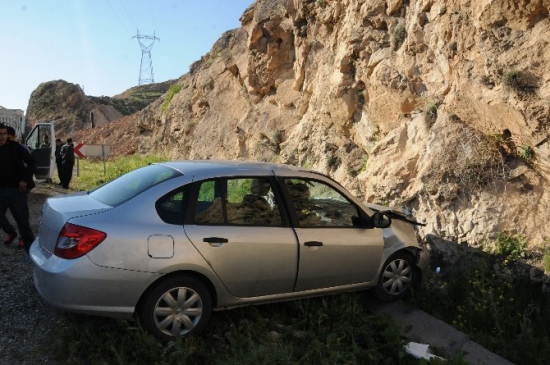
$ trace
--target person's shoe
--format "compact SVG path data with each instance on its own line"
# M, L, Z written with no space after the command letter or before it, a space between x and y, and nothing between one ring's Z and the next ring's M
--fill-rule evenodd
M9 233L4 243L6 245L8 245L12 243L13 241L17 236L17 234L15 233L11 233L10 235Z
M25 249L25 245L23 240L20 239L18 245L17 249L20 251Z

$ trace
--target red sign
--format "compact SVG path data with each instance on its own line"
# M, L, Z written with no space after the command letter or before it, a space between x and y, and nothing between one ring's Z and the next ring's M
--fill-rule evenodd
M78 143L74 148L74 153L78 156L80 157L84 157L84 155L80 150L84 145L84 143Z

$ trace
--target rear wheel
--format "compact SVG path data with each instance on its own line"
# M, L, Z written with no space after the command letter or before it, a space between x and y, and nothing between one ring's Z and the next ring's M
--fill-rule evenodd
M404 298L409 292L416 279L415 265L413 256L405 252L397 252L388 259L384 264L377 285L373 290L376 297L385 301L395 301Z
M212 307L211 296L204 284L195 278L186 276L173 276L158 283L147 292L138 311L140 322L147 331L156 337L163 340L173 340L179 337L185 337L199 333L205 328L211 315Z

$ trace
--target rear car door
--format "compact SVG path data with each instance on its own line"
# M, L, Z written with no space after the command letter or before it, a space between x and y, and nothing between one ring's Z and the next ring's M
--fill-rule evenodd
M187 214L184 229L187 236L230 292L237 297L251 297L292 292L296 278L298 261L297 241L292 228L287 225L281 213L280 205L273 193L273 181L266 177L238 177L213 179L195 183L194 194Z
M365 283L373 280L379 268L383 250L383 233L381 229L366 229L356 225L363 211L346 196L343 191L327 181L323 181L318 178L282 178L281 184L285 192L299 243L299 269L296 287L295 291L300 291L332 287L351 284Z

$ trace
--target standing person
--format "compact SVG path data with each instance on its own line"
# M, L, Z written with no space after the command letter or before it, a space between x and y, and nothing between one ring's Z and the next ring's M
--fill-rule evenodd
M72 142L72 138L68 138L67 143L62 146L60 152L62 163L61 184L63 188L68 189L72 176L73 169L74 163L74 146Z
M50 147L50 142L49 137L46 133L43 137L43 141L41 145L40 144L40 148L45 148Z
M4 231L6 235L6 240L5 238L4 244L7 245L11 244L16 237L17 237L17 233L15 229L11 223L9 221L5 215L0 216L0 229Z
M58 177L60 182L59 185L61 185L62 177L62 165L61 150L62 144L61 139L57 138L55 141L55 156L57 172Z
M12 126L7 126L8 140L20 146L23 150L25 154L31 155L30 158L34 161L34 157L32 157L30 149L25 145L23 144L18 143L18 142L15 135L15 130ZM34 167L30 176L26 181L27 183L27 193L35 187L34 179L32 177L35 171L36 167L36 163L34 163ZM25 162L23 162L23 163L25 167L27 166Z
M5 246L11 244L16 237L17 239L17 233L14 227L9 221L5 215L0 217L0 228L5 232L7 236L4 242ZM15 133L15 129L11 126L6 126L7 134L7 140L12 142L17 143ZM34 182L34 180L27 181L27 190L31 190L34 186ZM24 148L25 152L28 152L28 149L24 146L20 145Z
M19 249L24 249L28 253L30 246L34 240L34 235L30 227L29 218L29 213L27 200L28 186L28 181L32 180L36 165L30 153L18 143L13 141L8 140L8 133L6 125L0 123L0 165L2 168L2 174L0 174L0 217L5 217L8 207L12 215L18 226L21 238L19 245Z

